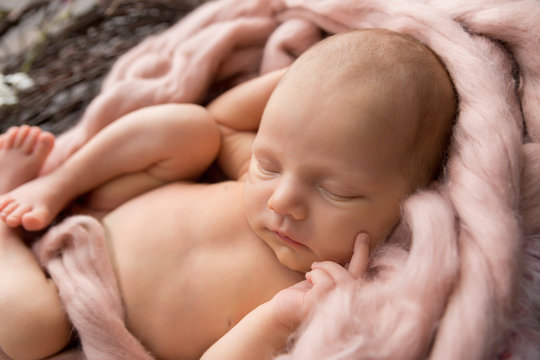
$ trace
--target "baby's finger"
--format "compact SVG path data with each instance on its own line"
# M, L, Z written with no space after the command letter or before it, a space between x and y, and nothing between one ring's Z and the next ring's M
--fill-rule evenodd
M365 233L361 233L357 235L354 246L354 251L350 262L348 268L348 270L351 276L356 279L366 272L369 262L369 236Z
M312 264L312 269L320 269L325 271L333 280L335 282L343 283L344 282L351 279L351 275L344 267L339 264L332 261L325 261L323 262L317 262Z
M295 290L302 292L306 292L313 287L311 282L307 280L303 280L289 287L288 289Z
M313 286L313 291L320 292L324 292L334 287L335 282L331 276L327 272L322 269L316 268L306 274L306 278Z

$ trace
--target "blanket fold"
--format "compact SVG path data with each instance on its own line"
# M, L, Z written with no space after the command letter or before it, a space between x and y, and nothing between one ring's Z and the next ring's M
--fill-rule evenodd
M122 302L114 273L108 256L103 229L98 221L88 216L72 216L49 230L33 249L40 262L46 269L57 286L59 294L67 313L81 340L83 352L86 358L107 360L120 359L147 360L153 359L127 329L124 323L124 314ZM102 329L106 323L106 330Z
M540 2L533 0L498 0L458 1L430 0L403 1L374 0L310 1L294 0L221 0L207 3L164 33L149 38L117 60L97 98L92 102L78 125L60 140L51 157L54 162L120 116L143 106L172 102L203 102L218 82L230 86L254 76L289 65L304 50L327 35L359 28L385 28L413 36L435 51L447 67L458 96L459 108L445 172L437 189L413 195L403 206L403 220L397 230L373 256L372 267L378 269L377 276L340 289L322 300L311 318L303 327L293 348L279 359L422 359L494 359L498 357L521 359L540 358L540 160ZM99 260L106 255L99 226L89 218L79 217L66 222L46 236L37 250L58 286L69 315L79 332L87 359L150 359L146 351L125 329L120 298L108 260ZM438 249L447 249L444 272L436 261L426 261ZM422 288L421 284L440 286L440 292ZM88 310L102 306L96 314L89 315ZM86 275L78 277L83 267ZM46 243L56 244L51 250Z

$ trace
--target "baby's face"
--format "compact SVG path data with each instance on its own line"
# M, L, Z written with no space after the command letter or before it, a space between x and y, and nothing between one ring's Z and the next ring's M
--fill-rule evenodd
M390 130L377 120L394 115L393 111L374 98L370 91L337 89L340 84L325 83L325 86L300 86L291 79L278 87L267 105L253 148L253 154L246 182L244 199L248 221L253 229L273 250L282 264L294 270L306 272L314 261L330 260L343 264L349 261L352 254L354 241L358 233L368 233L371 247L389 235L399 218L401 202L408 192L408 183L398 166L402 148L396 138L395 129Z

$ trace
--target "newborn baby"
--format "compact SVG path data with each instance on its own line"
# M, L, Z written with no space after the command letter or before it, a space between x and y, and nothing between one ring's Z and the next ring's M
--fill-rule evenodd
M254 343L263 356L284 349L287 338L301 320L292 314L308 314L302 303L289 302L286 311L268 305L277 293L302 281L310 269L322 269L320 263L330 261L343 266L350 262L356 243L357 262L367 263L368 250L391 234L400 217L400 205L406 197L435 178L440 169L456 108L452 82L436 56L426 47L410 37L384 30L361 30L329 37L306 52L286 71L277 71L245 83L216 98L207 108L189 104L160 105L135 111L107 126L54 172L30 181L13 157L24 157L31 174L37 174L51 146L50 136L33 128L15 128L0 137L0 165L12 163L2 175L0 241L0 265L1 281L0 319L0 346L10 357L42 358L62 348L69 340L70 323L61 310L54 286L44 275L28 249L22 244L17 226L29 231L42 230L75 199L84 195L84 207L76 212L91 213L102 222L107 238L110 257L124 301L127 327L158 359L191 359L229 354L234 359L234 343ZM230 180L210 184L193 181L216 159ZM307 275L310 286L301 288L305 295L318 283L314 270ZM244 320L247 314L256 319L257 332ZM28 326L23 320L31 316L44 320ZM17 270L6 265L15 258L22 259ZM40 307L31 305L38 297Z

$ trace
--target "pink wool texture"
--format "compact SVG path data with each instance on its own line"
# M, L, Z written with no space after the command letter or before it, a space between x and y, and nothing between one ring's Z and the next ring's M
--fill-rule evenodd
M338 285L318 302L317 307L296 335L292 347L277 359L540 359L540 20L540 2L535 0L446 1L332 0L223 0L207 3L163 33L147 39L118 60L103 85L102 91L90 105L79 124L60 140L50 160L53 164L113 120L140 107L164 103L201 103L211 93L258 75L290 64L301 53L328 34L363 28L385 28L411 35L433 49L447 66L460 102L446 169L437 186L412 195L403 205L403 220L390 238L373 253L370 277ZM42 240L41 257L58 286L62 300L82 340L84 355L89 359L148 359L152 358L124 328L120 296L104 251L99 225L82 216L61 225ZM64 245L47 251L49 242Z
M81 340L85 358L108 360L118 359L149 360L153 359L130 333L125 326L122 302L114 273L108 256L103 228L97 220L89 216L80 215L68 218L53 228L35 245L33 249L41 264L45 267L56 284L67 313ZM68 359L78 359L83 355L74 352Z

